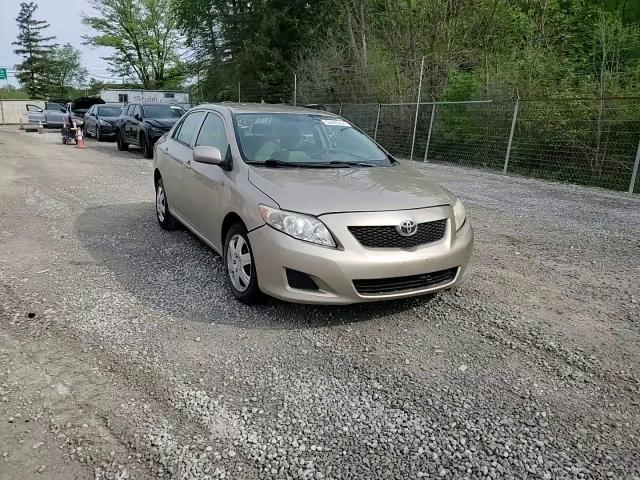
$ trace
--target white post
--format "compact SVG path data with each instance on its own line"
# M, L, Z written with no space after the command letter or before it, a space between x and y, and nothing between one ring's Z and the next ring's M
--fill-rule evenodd
M381 105L382 104L378 103L377 115L376 120L374 132L374 140L376 140L378 131L379 123L381 109Z
M0 100L0 109L2 120L2 125L6 124L5 123L4 108L4 104L3 100Z
M518 94L514 108L511 126L510 132L505 159L503 170L503 174L507 173L510 156L512 145L513 138L518 115L519 107L519 92Z
M294 74L294 88L293 105L294 107L297 106L297 74Z
M637 150L633 169L628 192L629 194L633 194L634 192L635 184L640 162L640 140L638 146Z
M424 65L424 55L422 58L421 65L419 81L417 97L415 116L414 123L412 142L410 158L412 161L413 159L415 144L416 133L418 121L418 116L421 97L421 90L423 77Z
M428 132L427 143L426 147L423 161L426 162L428 161L428 155L432 133L433 125L435 116L436 108L436 102L434 98L432 96L432 100L433 100L431 113Z

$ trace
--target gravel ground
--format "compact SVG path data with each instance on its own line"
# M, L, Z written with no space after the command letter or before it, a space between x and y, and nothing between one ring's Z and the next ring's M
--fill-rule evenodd
M55 133L41 135L0 129L0 479L398 479L599 478L640 479L640 197L438 165L424 165L433 177L465 199L477 236L472 275L463 288L428 298L352 307L310 307L272 301L251 308L235 302L225 286L220 258L185 230L167 234L158 227L153 213L152 164L137 152L119 153L113 143L90 142L87 151L61 146Z

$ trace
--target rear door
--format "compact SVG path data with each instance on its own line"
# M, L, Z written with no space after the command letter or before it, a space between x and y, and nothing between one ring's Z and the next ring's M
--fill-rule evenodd
M192 149L193 144L206 114L204 111L195 111L185 116L174 130L171 137L158 146L161 154L166 156L165 172L162 172L163 180L171 208L192 228L197 228L194 223L195 214L191 210L189 199L189 191L192 187L189 173L193 154Z
M96 122L95 119L96 111L96 107L92 106L85 114L84 121L84 132L95 133L95 126Z

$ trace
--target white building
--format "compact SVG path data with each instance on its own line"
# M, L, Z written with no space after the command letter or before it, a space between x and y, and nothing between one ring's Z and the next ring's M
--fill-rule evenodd
M100 96L105 102L121 103L138 102L154 102L175 103L185 105L189 105L189 94L183 91L165 90L146 90L124 89L110 89L101 91Z

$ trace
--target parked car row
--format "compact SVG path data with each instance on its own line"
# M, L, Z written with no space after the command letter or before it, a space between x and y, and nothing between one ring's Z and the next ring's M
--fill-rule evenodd
M115 138L119 150L125 151L132 145L140 147L146 158L152 158L154 145L156 141L172 127L185 113L185 109L177 104L148 102L122 104L116 103L106 103L98 97L82 97L64 105L60 102L50 101L45 102L44 108L31 104L27 105L28 119L29 123L42 125L49 128L62 127L71 119L76 122L76 126L82 127L85 135L89 138L93 136L99 141Z

